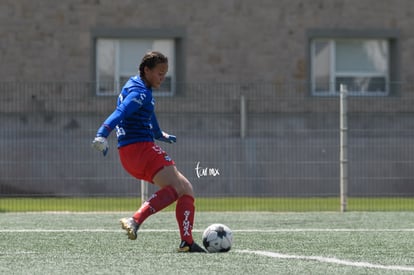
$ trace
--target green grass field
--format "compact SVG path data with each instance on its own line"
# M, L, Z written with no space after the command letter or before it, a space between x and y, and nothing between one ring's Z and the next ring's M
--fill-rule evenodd
M234 198L196 198L197 210L202 211L258 211L285 212L336 211L340 211L340 202L339 198L274 198L249 197L238 197ZM129 211L138 207L141 203L140 198L134 197L127 198L123 197L78 198L74 197L64 198L45 198L0 198L0 212L21 212L44 211L69 211L73 212L102 211ZM348 211L414 211L414 198L389 197L391 198L348 198ZM173 210L173 206L166 210Z
M179 236L173 211L164 211L150 217L143 225L136 241L129 241L119 226L118 221L121 217L128 216L132 213L131 209L127 212L33 212L29 213L13 212L0 214L0 274L213 274L414 274L414 212L402 211L350 212L346 213L332 212L282 212L228 211L222 212L200 211L196 214L194 237L200 243L203 229L210 224L219 222L227 225L234 231L234 245L229 253L203 254L182 254L174 252L179 243Z

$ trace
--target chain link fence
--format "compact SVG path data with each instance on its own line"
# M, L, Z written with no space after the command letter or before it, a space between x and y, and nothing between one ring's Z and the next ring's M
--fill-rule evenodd
M299 197L340 197L340 128L339 97L317 97L309 95L307 83L272 84L254 83L185 83L177 85L175 96L156 97L156 110L160 126L167 132L177 135L177 144L160 144L176 162L178 169L192 181L197 197L278 197L282 198ZM103 157L91 148L91 141L102 122L115 108L116 96L95 96L95 84L74 82L28 83L4 82L0 84L1 99L0 104L0 197L56 197L139 196L141 191L139 181L129 176L122 168L117 155L115 133L111 134L109 140L111 148L108 157ZM348 196L353 197L386 197L405 198L414 196L413 142L414 132L414 100L412 84L400 83L398 87L399 94L382 97L348 97Z

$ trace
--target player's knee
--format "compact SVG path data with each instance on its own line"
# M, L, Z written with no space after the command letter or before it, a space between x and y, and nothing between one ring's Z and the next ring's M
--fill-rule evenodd
M178 183L178 188L177 192L179 196L186 195L194 196L193 192L193 188L191 184L187 179L183 178L181 178L180 181L179 185Z

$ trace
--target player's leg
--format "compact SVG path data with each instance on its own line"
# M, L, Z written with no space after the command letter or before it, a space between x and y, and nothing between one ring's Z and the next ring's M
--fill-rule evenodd
M120 220L121 225L123 229L127 231L128 238L134 241L137 237L137 232L141 224L150 216L160 211L171 204L177 200L178 196L174 188L170 186L166 186L153 194L148 200L143 203L139 209L135 212L131 218L124 218Z
M149 199L142 204L140 208L136 211L133 217L137 224L141 224L151 215L156 213L167 207L178 199L177 191L171 186L165 186L158 190L158 191L151 195Z
M153 182L153 177L166 166L173 166L174 162L168 156L164 151L153 143L145 142L147 143L139 143L119 149L121 161L124 167L130 174L139 179L142 179L148 182ZM163 186L157 185L162 188L156 192L145 202L141 206L134 214L131 218L125 218L120 220L123 229L127 231L128 238L134 241L137 237L137 231L140 225L151 215L160 211L177 200L178 195L174 187L170 186Z
M121 225L123 229L127 231L128 238L134 241L137 237L137 232L140 226L149 216L154 214L160 211L171 204L177 200L178 196L174 188L170 186L165 186L167 187L162 188L156 192L145 202L141 206L134 214L131 218L124 218L120 220Z
M156 174L153 180L154 183L162 188L173 187L176 191L179 197L177 201L176 210L176 218L180 232L181 242L179 249L180 252L206 252L194 242L192 232L194 221L195 209L193 189L191 184L186 177L185 177L177 170L175 166L164 167L164 168Z
M154 175L153 179L153 183L161 188L164 188L169 186L175 189L179 197L186 195L194 197L193 188L191 184L186 177L183 176L177 169L175 165L171 165L163 168Z
M192 229L194 221L194 215L195 211L194 198L192 186L190 182L177 170L175 166L170 166L163 169L155 176L153 180L156 185L161 187L162 189L167 188L174 188L179 196L177 201L176 208L176 218L180 231L181 240L191 244L193 242L192 233Z

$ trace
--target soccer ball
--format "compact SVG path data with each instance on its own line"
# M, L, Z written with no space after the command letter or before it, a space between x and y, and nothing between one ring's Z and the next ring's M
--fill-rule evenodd
M233 235L231 229L227 226L223 224L213 224L208 226L203 233L202 239L204 247L206 248L208 252L212 253L221 252L228 252L231 248L233 240Z

